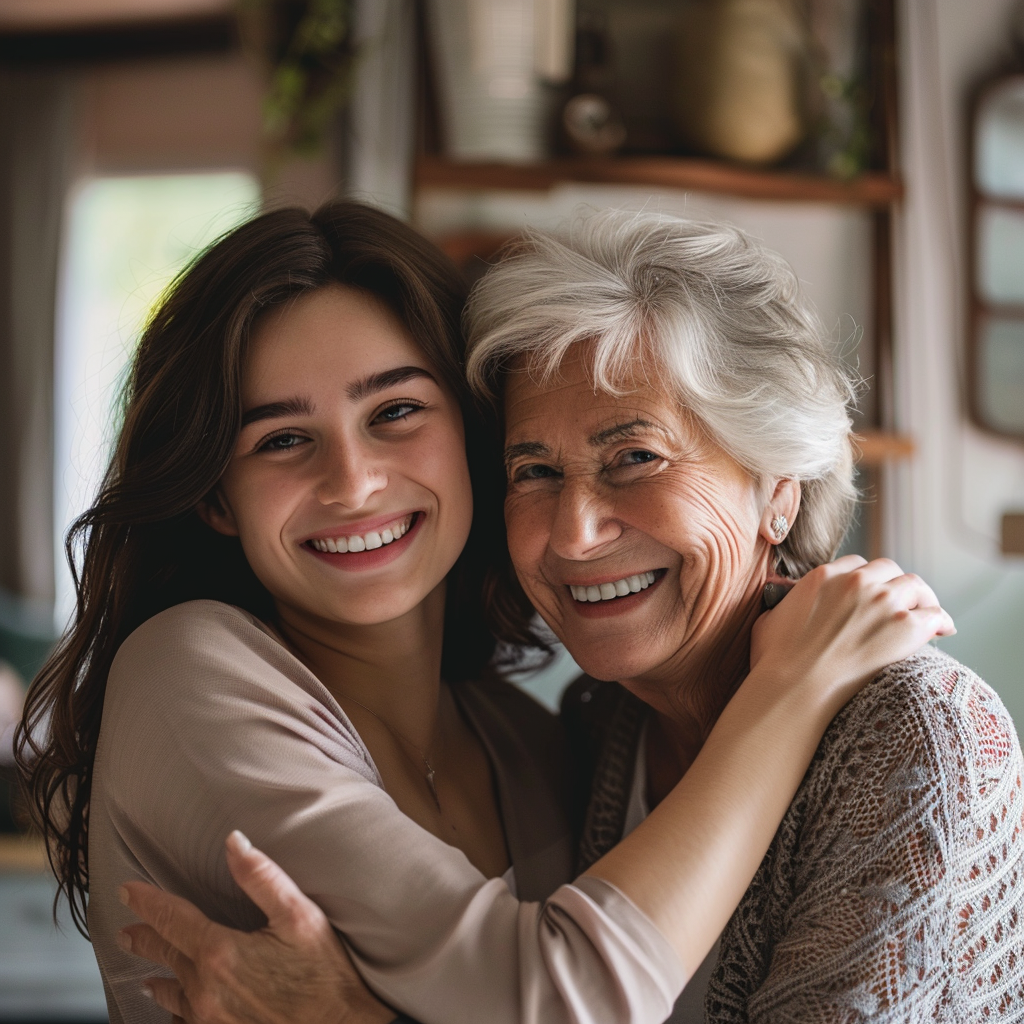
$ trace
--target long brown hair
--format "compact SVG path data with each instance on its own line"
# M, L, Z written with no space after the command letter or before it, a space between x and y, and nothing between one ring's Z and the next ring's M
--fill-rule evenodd
M494 654L495 642L484 621L482 591L493 553L505 549L500 504L503 489L492 430L476 412L465 383L460 319L465 298L463 279L445 255L407 226L383 213L356 203L331 203L311 215L297 208L267 213L234 230L203 253L178 277L144 331L126 384L123 427L96 503L72 525L65 544L78 595L75 619L30 687L16 741L18 764L62 894L68 898L74 922L85 935L89 873L87 837L91 776L108 672L119 646L139 625L162 610L190 599L209 598L237 605L262 618L272 614L272 598L249 567L237 538L221 536L201 522L195 508L213 490L228 464L240 429L242 374L249 336L261 311L333 281L363 289L383 299L405 325L463 408L476 512L467 547L449 577L442 668L445 679L455 683L478 673Z

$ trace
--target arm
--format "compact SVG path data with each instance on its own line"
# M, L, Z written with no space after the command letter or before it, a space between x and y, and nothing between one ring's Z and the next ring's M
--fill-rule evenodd
M658 934L668 939L687 976L705 955L756 869L831 716L858 686L884 662L918 647L938 629L950 629L948 619L919 581L899 575L892 563L852 571L862 560L814 571L774 613L772 629L786 637L777 655L769 644L686 777L703 761L698 783L678 789L624 845L595 865L575 887L564 887L520 933L519 955L523 956L523 941L540 945L551 986L525 990L540 1019L553 1020L582 1008L572 1000L584 998L579 966L562 959L573 928L587 929L589 921L610 920L647 946L641 958L664 956L657 944ZM671 964L663 962L645 983L635 963L605 959L597 962L598 974L584 979L591 1013L621 1020L658 1019L671 1005L677 991L656 991L673 977ZM507 958L509 949L476 944L477 956ZM655 991L651 1003L634 1002L638 990L618 992L645 984ZM515 996L491 986L493 1006ZM373 967L356 958L361 970L379 990ZM430 1003L410 987L405 1005ZM192 950L194 962L202 962L201 950ZM778 744L778 735L787 735L788 744ZM655 936L644 930L654 920Z

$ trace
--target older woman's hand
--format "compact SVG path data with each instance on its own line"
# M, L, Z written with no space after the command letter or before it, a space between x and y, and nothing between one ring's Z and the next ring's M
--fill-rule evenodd
M375 998L362 982L324 913L296 887L283 870L236 832L226 842L228 864L235 881L268 917L267 927L249 934L220 926L187 901L144 883L130 882L123 887L124 902L145 922L123 928L118 940L124 949L171 969L177 978L150 978L145 984L148 992L159 1005L187 1024L382 1024L396 1020L396 1012Z
M821 682L822 692L835 713L885 666L913 654L932 638L956 633L954 623L929 586L917 575L905 574L894 561L881 557L870 562L854 554L815 568L794 585L783 601L757 619L751 641L751 665L776 666L787 675L802 674Z

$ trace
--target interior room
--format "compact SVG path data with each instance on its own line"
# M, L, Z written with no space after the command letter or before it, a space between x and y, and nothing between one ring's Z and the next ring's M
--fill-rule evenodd
M498 0L0 0L0 420L7 443L0 450L0 1021L107 1021L104 992L92 953L63 908L51 919L55 884L16 783L14 735L26 689L76 611L75 586L65 549L68 529L97 496L121 421L120 391L141 330L175 276L207 245L261 211L343 197L363 201L398 217L441 246L472 283L482 277L504 244L526 228L554 230L580 208L661 212L734 225L783 254L858 383L856 480L862 499L841 551L888 558L929 582L958 630L937 645L982 676L1020 726L1024 711L1024 3L1013 0ZM553 711L579 667L561 648L550 665L515 679Z

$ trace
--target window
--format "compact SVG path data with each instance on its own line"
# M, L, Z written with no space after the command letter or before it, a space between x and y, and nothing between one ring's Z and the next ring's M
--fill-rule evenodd
M57 558L57 626L61 629L74 609L74 590L63 552L64 537L72 521L89 507L97 493L119 425L118 393L141 329L168 284L189 259L224 232L252 216L259 207L259 185L251 174L238 172L100 177L80 181L69 198L58 314L55 377L55 517Z

